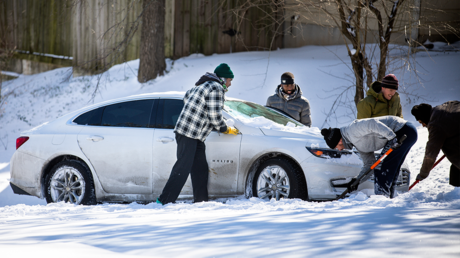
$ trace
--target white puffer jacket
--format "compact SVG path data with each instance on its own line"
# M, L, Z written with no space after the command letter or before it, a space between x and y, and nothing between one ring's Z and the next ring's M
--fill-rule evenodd
M369 168L376 161L374 153L376 151L383 148L389 140L391 140L397 135L394 133L401 129L406 123L404 119L394 116L384 116L380 117L363 119L358 119L352 122L350 125L340 128L344 145L348 149L352 149L353 146L359 151L364 164L364 168Z

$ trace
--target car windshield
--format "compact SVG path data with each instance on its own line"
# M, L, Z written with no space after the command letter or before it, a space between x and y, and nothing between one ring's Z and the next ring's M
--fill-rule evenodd
M285 116L271 109L258 104L253 103L249 102L232 100L226 100L224 110L237 119L247 123L248 119L254 119L259 121L264 118L269 120L279 125L297 127L303 127L304 125L293 119Z

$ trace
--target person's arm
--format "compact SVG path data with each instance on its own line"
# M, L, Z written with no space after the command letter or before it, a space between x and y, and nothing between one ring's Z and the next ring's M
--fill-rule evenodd
M223 91L215 89L215 90L210 91L207 97L205 97L207 110L209 119L211 124L218 130L221 132L223 132L227 131L227 126L224 120L222 115L222 111L224 103L224 95Z
M372 114L372 108L370 104L366 101L364 99L357 103L357 119L371 118Z
M360 156L363 161L363 167L362 167L360 172L357 177L361 176L363 174L369 170L372 165L376 162L375 154L372 152L360 152ZM368 175L361 180L361 182L366 181L372 174L373 173L369 173Z
M312 122L311 121L311 116L310 105L307 99L306 102L306 103L302 110L300 114L300 122L306 126L312 127L311 126Z
M433 126L429 126L429 138L426 146L425 155L419 175L417 177L418 180L422 180L429 176L429 174L441 149L446 139L445 135L439 127Z
M270 96L267 98L266 105L267 106L271 107L272 105L271 106L272 102L272 99L271 101L272 97L273 96Z

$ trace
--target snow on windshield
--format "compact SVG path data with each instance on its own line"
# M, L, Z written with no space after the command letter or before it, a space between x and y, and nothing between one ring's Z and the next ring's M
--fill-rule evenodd
M225 110L233 117L244 124L259 128L266 129L290 132L295 133L312 135L313 136L321 137L319 128L315 127L310 128L293 119L284 116L268 108L251 102L235 101L225 101Z

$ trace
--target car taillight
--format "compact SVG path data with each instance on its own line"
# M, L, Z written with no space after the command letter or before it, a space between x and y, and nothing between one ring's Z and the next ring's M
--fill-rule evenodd
M17 149L25 143L29 138L30 137L19 137L18 139L17 137L16 144L16 149Z

